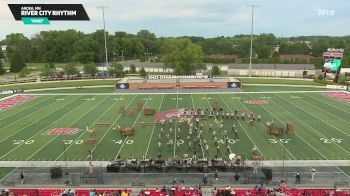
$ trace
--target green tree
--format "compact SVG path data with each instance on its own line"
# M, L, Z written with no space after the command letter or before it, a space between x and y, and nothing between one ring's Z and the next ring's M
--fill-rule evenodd
M85 64L94 62L98 62L99 56L98 57L99 43L95 40L94 40L90 37L86 37L76 42L73 46L75 53L74 57L73 57L77 62Z
M220 66L214 65L212 68L211 74L216 76L221 74L221 71L219 67Z
M142 44L145 49L146 54L144 55L148 56L156 52L156 48L157 40L155 34L150 32L147 30L142 30L137 33L137 36L139 40L140 40Z
M148 75L148 74L144 68L143 66L139 71L139 75L142 77L144 77Z
M197 45L195 45L188 39L178 39L170 38L165 40L162 47L163 59L165 65L174 68L179 65L183 70L183 74L189 75L193 73L194 73L195 69L199 67L202 64L203 54L201 47Z
M0 75L4 75L6 72L6 70L2 61L0 61Z
M6 50L7 52L7 56L10 60L19 56L21 56L21 60L22 58L24 62L27 62L31 60L31 43L29 39L22 34L20 33L13 33L11 34L6 36L5 42L7 46Z
M22 67L24 68L20 71L19 76L21 78L25 77L30 73L28 69L27 71L26 65L25 67Z
M130 66L129 73L132 74L136 74L137 73L136 68L134 64L131 64Z
M63 68L65 72L65 74L69 76L69 75L73 75L77 73L78 71L74 64L68 63L70 64L65 65Z
M4 52L3 54L2 47L0 47L0 59L5 59Z
M41 76L50 77L52 77L54 73L54 67L55 67L53 63L47 63L42 67L41 72Z
M104 62L105 57L104 32L102 29L96 31L90 35L88 36L91 36L93 40L97 41L98 45L98 49L95 52L97 53L96 57L95 62ZM112 60L115 52L116 52L116 47L117 43L113 35L109 35L109 34L107 31L106 34L107 47L108 55L108 59Z
M10 60L10 72L14 73L18 73L19 72L26 66L24 59L24 57L23 56L18 53L20 52L16 52L12 54Z
M95 65L93 64L85 64L83 68L83 69L86 74L90 74L91 76L95 76L98 71Z
M109 70L110 74L114 74L117 77L123 77L124 75L124 68L122 64L114 62L110 68Z
M176 66L174 70L174 74L178 76L178 75L182 75L183 74L183 70L180 66Z

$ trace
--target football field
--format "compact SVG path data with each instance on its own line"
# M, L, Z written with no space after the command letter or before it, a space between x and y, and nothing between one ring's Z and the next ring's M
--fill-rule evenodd
M98 161L109 161L114 160L119 156L124 159L130 157L138 158L147 157L155 158L159 153L165 158L176 156L181 157L186 153L191 157L195 152L197 158L212 158L218 153L212 131L215 131L221 155L224 159L228 159L227 145L234 154L239 154L247 159L251 159L253 145L257 147L256 153L264 156L266 160L339 160L350 160L350 104L349 100L350 95L345 92L240 92L238 93L206 94L97 94L36 94L16 95L1 99L2 107L0 111L0 161L85 161L89 159L89 150L92 151L92 159ZM154 109L159 116L175 117L181 109L199 108L203 110L212 108L215 102L225 111L232 112L236 110L248 115L252 113L261 116L261 121L249 126L247 120L227 118L223 120L223 130L219 128L219 120L214 117L200 120L203 125L203 130L200 141L207 140L208 150L188 136L188 126L176 120L171 123L165 122L162 126L153 123L160 121L152 115L146 115L137 109L138 104L142 103L143 107ZM288 122L294 124L294 134L272 135L267 133L266 122L274 121L276 126L285 130ZM119 131L114 129L117 125L123 128L132 127L136 129L134 135L122 136ZM98 144L90 145L85 143L91 136L86 130L87 126L94 129ZM232 129L233 124L238 130L239 139L236 138ZM120 114L120 106L125 106L126 114ZM149 126L142 126L141 122L149 123ZM132 115L127 114L130 109L134 111ZM192 146L187 145L189 140L193 142ZM210 124L214 125L211 132L209 129ZM176 131L179 126L182 131Z

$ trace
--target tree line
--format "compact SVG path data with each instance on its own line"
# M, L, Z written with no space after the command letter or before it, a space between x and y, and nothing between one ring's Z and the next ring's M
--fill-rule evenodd
M171 37L158 37L153 33L147 30L141 30L135 34L132 34L124 32L106 33L108 53L108 57L111 61L115 61L137 59L141 61L164 62L166 66L176 69L176 72L180 74L191 74L196 68L205 69L204 63L232 63L236 62L236 58L240 58L240 63L249 63L250 35L237 35L229 37L222 36L213 38L206 38L197 36ZM105 55L104 46L104 36L102 30L98 30L92 33L85 33L71 29L62 31L42 31L31 37L27 37L20 33L14 33L7 35L5 39L0 42L1 45L7 45L6 52L6 59L11 62L10 72L19 72L25 67L25 63L32 62L41 62L48 63L47 68L49 69L51 63L91 64L104 62ZM350 54L349 50L350 42L350 36L337 37L323 36L304 36L285 38L276 37L274 34L262 34L254 36L253 57L253 63L314 63L318 69L322 64L322 53L329 48L345 48L343 66L349 66L350 62ZM314 58L307 60L301 58L287 59L282 59L281 56L286 54L295 55L309 55ZM217 57L217 55L227 55L231 57L225 58ZM3 53L0 49L0 59L4 57Z

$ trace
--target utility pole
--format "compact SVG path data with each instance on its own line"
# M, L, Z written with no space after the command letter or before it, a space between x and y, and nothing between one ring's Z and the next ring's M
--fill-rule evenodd
M256 7L260 7L257 5L251 4L253 5L249 5L246 7L250 7L252 8L251 21L251 39L250 52L250 56L249 67L248 74L250 78L251 76L252 60L252 54L253 50L252 52L253 44L253 34L254 18L254 11Z
M122 60L123 62L124 60L124 53L123 55L124 51L123 49L122 51L122 56L121 54Z
M109 67L108 63L108 59L107 44L106 37L105 22L105 18L104 9L108 7L104 6L99 6L96 8L98 8L102 9L103 19L103 27L104 37L105 53L105 62L107 77L109 77L108 68Z

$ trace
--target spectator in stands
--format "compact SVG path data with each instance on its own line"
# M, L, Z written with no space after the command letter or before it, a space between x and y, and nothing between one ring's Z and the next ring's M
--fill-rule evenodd
M236 174L234 176L235 184L238 185L239 185L239 180L240 176L237 171Z
M295 183L296 184L300 184L300 182L301 178L300 173L296 173L295 178L296 178Z
M122 192L121 196L128 196L128 193L126 189Z
M166 187L164 185L163 188L162 187L161 192L166 192Z
M65 190L59 195L62 196L68 196L68 194L66 190Z
M70 188L67 193L67 196L74 196L74 193Z
M96 189L91 189L89 193L89 196L96 196Z

